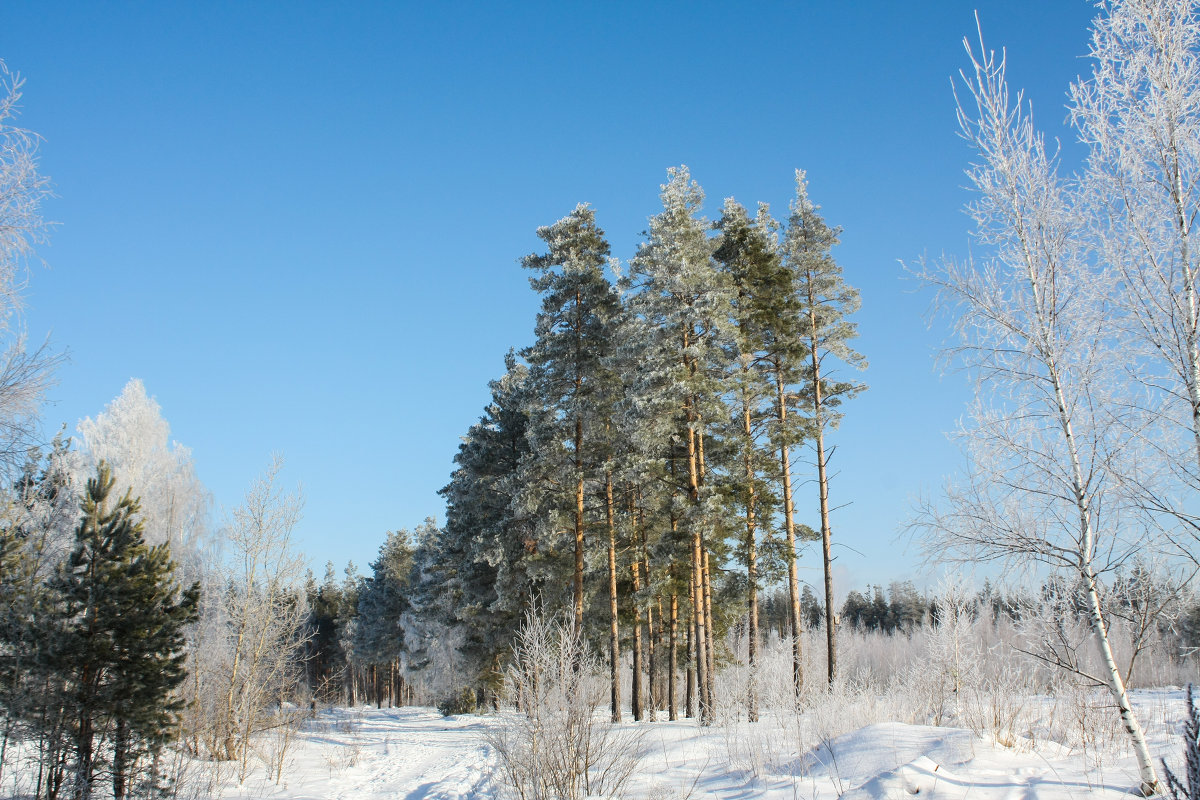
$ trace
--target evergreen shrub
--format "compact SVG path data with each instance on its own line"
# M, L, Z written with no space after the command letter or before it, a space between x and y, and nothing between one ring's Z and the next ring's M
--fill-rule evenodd
M444 716L449 716L473 713L477 707L477 697L472 687L464 687L456 693L446 695L437 702L437 710Z

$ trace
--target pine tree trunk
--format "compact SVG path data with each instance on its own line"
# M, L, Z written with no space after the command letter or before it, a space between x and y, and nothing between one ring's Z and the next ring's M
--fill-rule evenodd
M710 722L715 698L715 636L712 597L710 560L708 548L702 545L702 570L701 574L703 591L706 639L705 647L706 657L706 689L702 697L707 694ZM696 447L698 466L698 484L703 485L707 474L704 447L704 435L696 435L697 447Z
M707 662L706 668L707 688L707 694L710 706L710 715L715 696L714 688L715 678L715 635L713 619L712 588L710 560L710 554L706 548L703 552L703 578L706 624L708 639L706 648Z
M647 657L647 680L649 717L651 721L657 720L656 713L658 709L658 694L655 682L656 674L655 641L655 629L653 603L647 603L647 635L646 639Z
M707 627L705 617L705 607L703 577L703 560L701 538L698 530L692 534L691 575L691 585L694 638L694 660L699 706L699 720L702 725L707 725L710 721L710 699L707 693L708 687Z
M707 652L708 636L704 586L703 545L700 530L695 520L691 520L691 572L696 679L699 695L699 718L702 725L711 723L711 699L708 693L708 656ZM686 433L688 480L688 498L693 509L699 505L699 456L696 431L694 429L695 415L690 401L687 408L688 426Z
M641 682L642 666L641 661L643 628L640 603L641 581L639 571L639 560L636 554L638 543L638 530L642 525L636 509L637 495L631 491L629 495L629 512L631 524L631 533L630 546L635 555L631 563L634 619L633 640L632 693L631 704L632 714L635 721L639 721L643 718L642 698L643 694Z
M659 706L657 689L655 683L656 671L655 648L655 629L652 604L647 602L647 631L646 646L648 659L647 672L649 716L651 721L655 721L657 711ZM652 589L652 585L649 564L649 552L646 528L641 522L641 512L639 508L637 529L640 534L640 551L641 569L645 579L645 587L648 592Z
M94 733L91 720L85 713L81 715L76 736L76 780L74 790L74 800L90 800L94 767L93 762Z
M830 685L834 683L836 670L836 618L834 606L831 547L831 531L829 510L827 465L824 444L823 398L821 390L820 365L817 335L818 325L815 313L816 299L813 293L813 281L809 279L809 304L810 352L813 386L813 424L816 441L820 518L825 596L825 612L827 648L827 678Z
M584 605L584 521L585 507L584 503L583 430L582 417L577 407L575 420L574 443L574 457L577 480L576 486L575 519L574 533L575 537L574 610L574 633L577 639L582 639L582 624ZM573 328L575 340L574 397L577 404L582 393L583 379L581 368L583 345L581 337L582 327L581 315L582 303L582 293L577 289L575 293L574 311L575 317Z
M677 696L678 648L678 595L671 594L671 611L669 661L668 684L668 712L670 721L676 721L678 717Z
M634 623L633 634L631 705L632 714L635 721L640 721L643 715L642 706L642 689L641 682L642 666L641 662L643 626L640 605L637 599L641 590L639 563L636 559L632 562Z
M752 459L753 437L751 414L748 401L743 401L743 434L745 438L744 470L746 483L745 518L746 531L745 546L747 575L748 657L747 716L749 722L757 722L759 717L758 706L757 674L758 616L758 580L756 550L756 516L757 496L755 482L756 477Z
M577 473L574 521L574 618L573 629L576 637L582 637L582 623L584 603L584 484L582 464L582 421L577 417L575 425L575 462Z
M803 671L797 558L791 478L790 449L786 431L787 415L786 390L780 365L776 364L775 374L777 390L777 411L781 429L780 456L787 552L789 600L788 620L792 631L793 677L795 696L799 699L803 686Z
M695 617L688 621L688 667L686 667L686 684L688 684L688 698L686 698L685 713L689 720L695 720L696 716L696 622ZM696 582L693 569L689 574L688 585L688 607L694 615L696 611Z
M605 474L606 514L609 537L608 555L610 606L611 619L610 636L611 717L613 722L621 721L619 631L616 550L616 532L612 480L610 472Z
M112 753L112 780L114 800L125 800L127 791L126 781L128 766L127 760L129 752L129 731L128 724L123 718L117 721L114 735Z

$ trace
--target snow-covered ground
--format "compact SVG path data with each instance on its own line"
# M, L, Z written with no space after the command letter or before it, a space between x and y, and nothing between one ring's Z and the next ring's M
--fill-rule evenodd
M645 755L625 797L676 800L713 797L728 800L872 799L909 797L1020 800L1127 797L1137 778L1132 758L1105 744L1071 749L1050 742L1010 741L999 743L956 728L879 722L803 750L795 745L804 726L780 720L699 727L690 720L639 725ZM503 723L503 715L444 717L428 708L329 710L307 725L292 748L279 784L259 771L240 786L228 779L221 796L233 800L273 798L280 800L484 800L503 791L496 753L483 740L487 729ZM1134 698L1146 722L1154 755L1178 764L1182 752L1177 734L1184 710L1181 690L1138 691Z

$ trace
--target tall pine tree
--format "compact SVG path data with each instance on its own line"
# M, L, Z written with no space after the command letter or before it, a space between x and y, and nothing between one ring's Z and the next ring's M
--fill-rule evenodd
M699 214L704 195L685 167L669 169L669 181L662 188L663 211L651 218L646 241L641 245L624 281L632 314L640 321L640 340L627 343L641 351L640 369L634 380L634 404L639 420L638 445L649 457L675 460L674 476L680 491L678 522L687 539L695 665L700 701L700 719L706 724L712 721L714 649L711 600L712 567L709 551L713 544L717 520L714 487L707 474L710 463L706 456L727 413L722 400L726 385L728 351L725 346L730 317L728 281L715 265L708 224Z
M593 209L581 204L568 216L536 232L549 248L546 253L527 256L521 264L535 273L529 283L543 297L535 328L536 342L522 352L529 366L533 405L530 417L531 454L524 471L526 485L537 495L538 520L565 521L573 555L572 610L576 635L582 634L585 604L585 549L589 520L588 487L600 485L608 547L608 580L610 615L611 712L614 720L620 719L619 644L615 548L615 522L611 465L607 464L608 440L612 433L611 410L615 377L607 367L620 306L615 290L604 273L610 249L603 232L596 224Z
M726 479L731 505L740 510L745 525L739 548L746 569L749 684L747 694L747 711L750 722L758 720L757 667L759 636L758 594L760 585L758 543L760 529L768 533L775 504L768 477L775 473L770 446L764 435L771 419L770 406L772 388L762 364L779 318L774 305L779 302L783 272L773 231L777 226L763 205L757 219L751 219L745 208L731 198L727 200L717 224L722 236L715 256L733 283L732 308L736 334L731 341L731 409L728 438L737 463Z
M827 646L827 679L832 684L836 671L836 632L832 567L828 464L833 450L826 447L826 434L837 427L842 417L840 404L866 388L861 382L833 380L838 362L861 370L867 367L866 359L850 347L849 342L857 336L857 325L846 318L860 307L859 292L844 282L841 268L832 257L831 250L838 242L840 228L829 228L809 198L805 172L796 170L796 189L785 239L785 262L793 275L800 304L800 333L807 355L799 398L810 425L818 476L820 528L824 572Z

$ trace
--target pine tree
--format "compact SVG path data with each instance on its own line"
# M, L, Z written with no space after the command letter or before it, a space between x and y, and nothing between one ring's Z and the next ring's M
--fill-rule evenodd
M460 445L450 483L440 491L447 504L445 527L432 543L417 591L420 607L437 615L448 625L459 627L466 635L460 650L481 688L495 688L501 676L501 666L532 601L538 598L550 578L558 579L557 555L551 542L538 539L532 522L517 503L518 471L530 448L527 433L530 404L529 370L510 352L506 357L506 375L490 384L492 399L479 422L472 426Z
M77 528L75 548L48 586L61 603L61 625L51 649L50 662L67 685L72 714L69 730L75 773L74 798L89 799L101 760L96 745L101 731L110 724L114 729L111 770L114 796L120 800L126 796L133 763L141 754L155 754L170 737L183 704L173 694L184 679L184 627L195 619L199 589L196 585L180 593L166 544L148 548L143 538L141 523L135 520L139 504L127 493L110 506L109 500L114 481L106 464L101 463L94 478L88 480L82 506L83 516Z
M801 314L802 304L794 274L782 254L773 233L777 225L763 206L753 224L739 204L727 204L727 242L718 253L735 286L734 313L739 333L740 359L745 365L738 377L746 395L743 406L757 408L767 390L772 394L766 431L777 462L771 469L760 468L776 489L777 503L781 506L785 545L782 555L787 568L788 602L788 630L792 631L793 683L797 698L803 686L803 660L799 632L802 628L797 544L809 529L795 521L792 451L804 440L808 427L798 408L798 386L807 352L802 335ZM754 415L743 421L744 458L750 455L756 468L759 463L758 448L751 445L747 437L754 432Z
M154 757L176 732L184 703L175 690L186 680L185 627L196 620L200 586L196 583L181 592L174 578L177 566L170 558L167 543L148 548L142 543L140 552L132 556L126 572L129 590L120 619L123 625L116 643L118 697L123 699L115 717L112 775L115 800L122 800L129 794L131 778L140 774L144 781L156 781ZM147 766L138 769L139 760ZM158 788L153 782L147 788Z
M821 604L817 600L810 586L805 585L802 590L800 601L802 617L806 625L811 629L819 626L824 616L824 610Z
M336 686L335 678L345 666L345 654L342 650L337 622L343 600L332 562L327 562L322 582L318 585L311 571L307 573L305 581L305 594L307 599L308 619L306 624L305 667L308 687L314 698L327 702Z
M809 198L804 171L796 170L796 196L793 200L785 242L785 261L794 277L800 302L800 335L807 352L807 363L800 395L810 426L816 457L826 610L827 678L832 684L836 670L836 627L834 621L828 463L834 450L826 448L826 434L837 427L841 419L840 404L866 388L862 383L833 380L834 359L861 370L867 367L866 359L849 346L848 342L857 336L857 326L846 318L860 307L859 292L844 282L841 268L829 252L838 242L840 229L828 227Z
M705 453L711 451L727 411L722 401L728 373L729 291L727 278L715 267L708 223L698 215L704 195L685 167L668 170L669 180L662 188L663 212L651 218L647 235L622 284L629 295L629 309L638 322L638 337L626 344L640 353L639 369L634 381L632 404L639 421L634 438L644 458L674 461L680 510L677 522L689 549L692 625L701 722L712 722L714 642L711 608L713 570L709 550L715 543L715 491Z
M0 710L3 714L3 727L0 731L0 771L4 768L9 742L16 736L34 744L38 760L37 794L53 794L65 780L66 756L64 733L66 720L65 683L49 663L50 647L56 637L61 609L55 596L47 590L46 583L71 548L78 507L68 439L56 434L49 453L43 455L38 447L28 450L26 463L0 514Z
M3 776L8 746L19 726L39 705L31 695L39 681L34 674L38 642L45 638L35 623L44 617L39 607L44 605L42 588L37 578L35 562L30 551L25 545L24 532L10 521L0 531L0 711L2 715L0 735L0 780Z
M733 284L732 310L736 331L730 355L733 406L728 437L739 465L726 479L733 506L741 508L745 529L739 550L746 566L749 686L747 694L748 720L758 720L757 673L757 651L760 637L758 599L760 581L757 537L760 529L769 529L774 503L766 477L773 472L764 432L770 418L771 387L762 365L775 329L781 322L773 305L778 304L782 270L774 236L775 223L763 205L756 220L752 220L744 208L730 197L716 226L721 232L721 243L714 254Z
M608 551L608 578L610 621L611 709L614 721L620 717L619 647L615 545L616 533L611 464L606 459L612 428L611 412L614 378L608 368L608 358L613 346L613 330L621 310L616 292L604 273L610 249L590 207L581 204L568 216L536 232L549 248L546 253L527 256L521 264L535 273L529 283L543 297L535 328L536 342L521 353L529 365L533 407L530 416L531 455L523 469L525 483L536 496L537 519L568 520L573 553L572 598L575 635L582 635L585 603L584 581L586 535L589 524L587 504L588 485L597 486L604 506Z
M389 532L376 560L371 564L372 574L366 578L358 599L358 624L356 628L355 652L360 662L371 667L372 675L371 687L377 707L381 707L385 696L392 702L396 700L394 688L405 643L402 619L409 606L408 587L413 567L413 548L409 532L402 530L397 532ZM379 678L379 668L386 670L387 679L382 682Z

